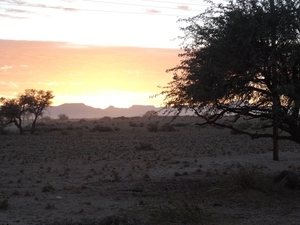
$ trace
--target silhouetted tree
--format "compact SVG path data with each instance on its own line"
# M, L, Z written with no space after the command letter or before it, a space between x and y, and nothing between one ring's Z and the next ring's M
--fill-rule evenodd
M21 135L22 134L24 133L23 126L23 119L28 111L26 105L19 99L9 99L1 98L1 104L2 104L0 113L2 118L3 124L5 126L11 123L14 123L19 130Z
M191 110L206 121L197 125L212 124L228 128L242 134L246 134L253 138L269 137L273 139L273 159L278 161L278 139L284 139L291 140L300 144L300 121L299 117L300 95L300 1L280 0L230 0L226 5L222 4L215 5L212 1L208 1L211 5L203 14L180 21L190 23L187 27L181 28L184 33L182 47L185 52L179 55L182 59L180 64L168 71L173 73L173 79L160 94L165 95L165 109L167 113L174 113L178 115L183 110ZM241 130L233 123L240 118L249 119L257 118L271 121L269 126L261 125L261 128L272 127L272 133L254 133ZM235 120L231 123L222 123L219 119L228 114L235 115Z
M51 105L51 101L54 97L51 91L44 91L42 90L38 91L33 89L25 90L25 94L20 94L16 99L11 99L1 98L1 103L2 105L0 110L1 122L3 125L7 125L11 123L14 123L20 131L20 135L24 133L23 126L24 119L33 116L33 121L31 125L31 134L34 134L35 130L36 120L37 122L38 117L42 116L43 112L47 107Z
M44 110L52 104L51 100L55 97L52 93L52 91L48 91L31 89L27 89L24 94L19 97L21 101L25 103L26 104L28 108L28 112L33 115L33 121L31 125L31 134L34 134L36 127L36 123L37 119L43 115Z

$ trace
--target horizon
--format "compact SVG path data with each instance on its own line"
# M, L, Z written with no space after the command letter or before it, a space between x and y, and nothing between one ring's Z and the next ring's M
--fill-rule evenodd
M64 103L57 105L51 105L48 107L57 107L65 105L83 105L89 107L91 107L95 109L100 109L104 110L110 108L123 109L127 109L132 108L136 106L139 107L139 106L144 107L154 107L158 109L162 107L157 107L154 105L139 105L135 104L128 107L117 107L113 105L110 105L104 108L95 107L88 105L84 103L77 102L77 103L75 102L73 103Z

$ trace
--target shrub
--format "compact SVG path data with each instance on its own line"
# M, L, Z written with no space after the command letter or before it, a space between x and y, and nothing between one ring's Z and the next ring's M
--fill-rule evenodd
M86 120L82 118L82 119L79 120L79 123L83 123L87 121Z
M118 127L114 127L115 132L116 131L120 131L120 128Z
M8 208L9 204L7 199L0 201L0 209L3 210L4 210Z
M44 122L46 122L46 123L51 121L53 119L49 116L45 116L44 118L43 116L41 120Z
M99 120L106 121L110 121L111 119L112 118L108 116L105 116Z
M150 110L152 111L148 111L142 116L147 118L153 116L157 116L157 112L154 110Z
M150 132L157 132L158 130L158 122L153 122L155 123L151 123L147 125L147 130Z
M160 206L159 209L153 211L150 216L153 223L154 224L203 224L204 219L207 217L201 208L197 203L195 203L188 201L184 198L176 198L176 200L173 199L168 202L170 204Z
M142 225L147 224L133 217L131 217L127 215L110 215L100 219L91 219L83 218L79 220L81 221L75 221L71 219L66 218L64 219L58 219L41 223L41 224L52 225Z
M238 190L257 189L258 188L257 185L256 168L255 167L251 168L250 169L243 166L238 163L237 166L239 167L238 171L233 171L229 179L229 191L227 191L231 193L234 192Z
M69 119L70 118L66 115L64 114L60 114L59 113L58 118L60 121L65 121Z
M163 125L162 126L159 130L165 132L169 132L176 131L174 127L169 123L166 123Z
M135 123L131 121L129 121L129 126L132 127L136 127L139 126Z
M151 143L140 142L138 146L135 146L135 149L138 150L155 150L155 149Z
M100 132L113 132L114 131L111 127L105 126L97 125L89 131L93 132L97 131Z
M176 123L172 124L174 127L185 127L191 125L188 123Z

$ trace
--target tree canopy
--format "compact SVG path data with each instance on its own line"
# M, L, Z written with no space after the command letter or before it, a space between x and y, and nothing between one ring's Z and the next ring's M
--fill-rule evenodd
M2 105L0 109L0 113L1 125L5 126L11 123L14 123L20 131L20 135L24 133L23 126L24 119L28 118L33 117L31 125L31 131L30 129L31 134L34 134L38 117L42 116L45 109L52 104L52 100L54 96L51 91L47 91L31 89L27 89L24 94L20 94L18 97L13 99L1 98L0 102Z
M164 102L167 113L175 112L177 116L182 110L191 110L206 121L197 125L208 124L214 124L232 129L237 132L247 134L253 138L268 137L273 138L274 153L273 159L278 161L278 140L283 139L294 141L300 144L300 121L299 117L300 97L300 1L282 0L238 0L216 5L210 0L211 6L203 13L194 17L180 20L189 24L180 29L184 32L182 46L184 52L180 54L181 60L180 64L167 71L173 73L173 79L163 90L160 94L165 96ZM232 124L221 123L219 119L228 114L236 116L235 122L240 118L249 119L258 118L271 121L269 127L273 127L272 132L268 133L253 133L239 130Z

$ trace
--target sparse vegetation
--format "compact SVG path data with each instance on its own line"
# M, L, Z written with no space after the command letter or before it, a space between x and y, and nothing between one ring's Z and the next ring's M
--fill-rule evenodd
M135 122L129 121L129 126L132 127L138 127L138 126Z
M20 136L18 142L13 141L14 135L0 136L0 148L2 179L0 185L3 198L9 200L9 215L18 215L24 212L24 223L47 224L44 220L54 218L49 224L110 224L110 218L100 218L104 215L111 215L116 223L122 224L122 216L114 214L125 211L128 216L123 224L143 224L147 225L158 224L164 225L187 224L234 224L252 222L252 218L258 211L272 216L276 222L283 224L277 215L278 210L288 207L293 218L298 219L297 208L292 208L298 200L298 191L285 188L286 179L274 184L273 179L277 174L270 165L263 166L264 158L257 155L269 151L269 145L262 141L251 140L241 135L238 142L225 130L220 130L213 127L201 128L192 125L198 119L194 117L177 117L177 123L189 124L190 126L175 127L178 132L162 132L161 127L175 126L170 118L156 118L152 122L158 125L158 133L151 133L146 129L149 119L139 117L126 120L116 119L105 121L94 118L79 123L80 119L71 119L66 124L54 119L48 123L42 124L37 123L38 136ZM278 164L278 169L282 166L286 167L298 176L299 166L296 161L297 157ZM34 209L40 215L54 215L50 217L42 216L36 219L26 214ZM105 127L121 131L97 134L98 130L103 131ZM16 200L24 205L31 202L27 209L15 207ZM287 145L285 151L298 152L297 146ZM129 126L131 121L136 124L145 123L144 129ZM247 217L237 219L234 215L245 212L247 208ZM252 163L254 158L260 160L254 164L246 164L247 156ZM11 222L7 214L3 214L5 224ZM276 212L269 209L273 203L276 207ZM75 199L80 199L79 204L72 204ZM224 209L228 216L224 220ZM170 202L166 196L172 196ZM230 205L234 210L226 209ZM231 163L234 158L238 163ZM243 159L243 164L237 160ZM12 171L17 175L12 177ZM135 221L129 215L134 215ZM65 217L70 219L56 219ZM89 132L96 127L93 133Z
M111 127L107 126L96 125L96 126L91 129L90 131L93 132L97 131L100 132L114 132L114 131Z
M21 94L16 98L11 99L0 97L0 105L1 103L0 112L0 127L4 127L10 124L14 124L19 130L20 134L24 134L24 122L31 120L29 130L31 134L34 134L36 129L36 123L38 118L42 116L47 107L48 107L52 104L52 100L54 96L51 91L46 91L40 90L38 91L34 89L26 89L24 94Z
M66 121L70 119L69 118L67 115L63 114L59 114L58 116L58 120L62 121Z
M79 221L73 221L72 219L68 219L56 220L45 222L42 224L49 225L144 225L148 224L146 223L134 218L127 215L109 215L111 216L107 216L101 219L86 219L84 218ZM40 224L38 225L43 225L41 224Z
M104 116L104 117L99 120L101 121L111 121L111 117L107 116Z
M166 124L163 124L159 130L159 131L166 132L172 132L177 130L169 123L164 123Z
M157 111L153 110L149 110L151 111L147 111L143 116L145 118L149 118L155 116L157 116Z
M204 224L204 221L208 219L206 214L199 203L198 202L194 203L191 201L187 201L187 199L183 197L176 197L176 198L169 199L168 204L160 206L158 209L154 210L151 214L151 222L155 224Z
M150 132L158 132L158 123L160 122L151 122L153 123L149 123L147 126L147 130Z
M138 146L135 147L135 150L155 150L155 149L151 143L141 142L140 142Z
M8 208L9 204L7 199L0 201L0 210L4 210Z

